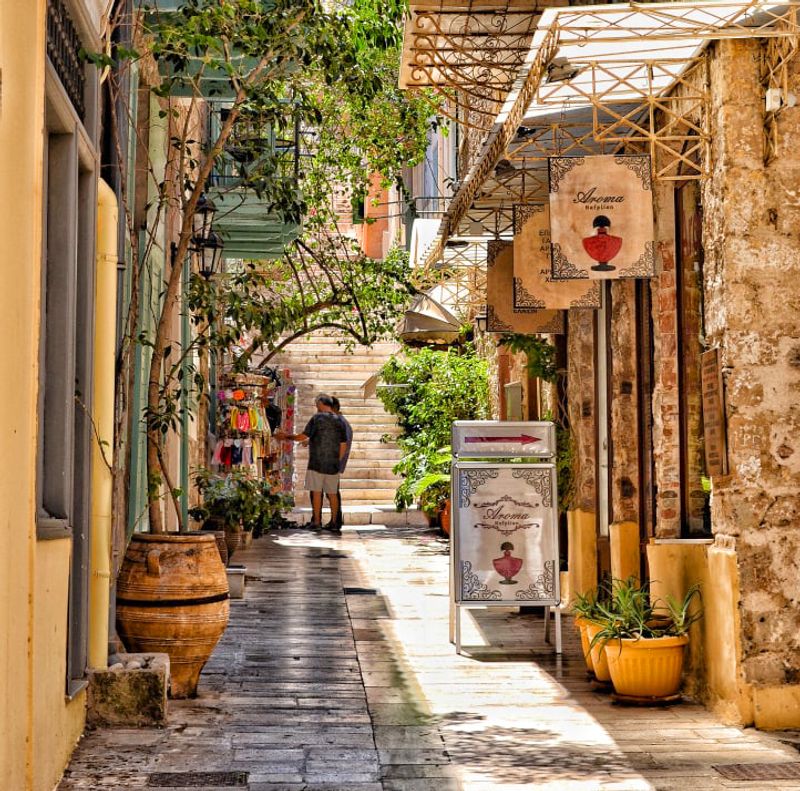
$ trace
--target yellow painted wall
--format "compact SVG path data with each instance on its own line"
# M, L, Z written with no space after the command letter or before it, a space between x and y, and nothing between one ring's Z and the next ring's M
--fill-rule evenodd
M0 175L0 330L3 370L8 374L0 395L0 546L4 547L0 555L0 777L4 790L52 789L84 724L84 696L69 704L65 703L66 595L70 541L36 542L35 506L40 290L42 238L45 40L45 0L0 0Z
M44 0L0 0L0 78L2 82L2 105L0 109L0 171L2 178L0 193L0 331L6 386L0 389L0 527L0 675L0 776L6 789L24 789L31 786L31 731L33 716L31 650L33 575L36 549L35 530L35 462L38 326L39 321L44 103Z
M734 549L709 543L687 542L656 542L647 547L653 597L662 598L668 593L681 599L690 585L700 583L702 592L704 617L692 627L686 670L689 689L728 723L744 725L755 724L760 727L778 727L772 723L779 720L785 723L787 715L782 708L778 709L780 694L773 699L769 688L760 689L761 712L757 714L753 703L760 698L751 686L745 682L741 662L738 571ZM800 708L795 708L794 725L783 724L783 727L797 727L800 723Z
M597 526L595 515L579 509L568 511L568 552L569 594L571 598L578 594L586 594L596 588L598 582L597 571L597 542L596 538Z
M31 788L40 791L53 789L69 760L72 750L83 732L85 721L86 693L82 692L69 702L65 697L67 626L68 576L71 542L66 540L38 542L36 554L34 587L33 724L32 736L33 752L33 782Z

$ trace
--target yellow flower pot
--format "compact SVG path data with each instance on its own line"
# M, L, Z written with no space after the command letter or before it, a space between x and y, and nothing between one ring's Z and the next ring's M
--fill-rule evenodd
M594 672L594 668L590 648L590 638L588 637L587 628L588 621L581 617L575 617L574 622L579 631L582 650L587 668L590 672Z
M684 649L688 642L688 635L653 638L610 640L605 643L604 652L613 685L617 694L641 698L660 698L672 696L679 692L684 658Z
M585 625L587 641L591 646L590 654L594 673L597 680L606 682L611 680L611 677L608 664L604 650L605 642L601 641L596 642L592 645L595 636L602 630L601 626L590 621L586 621Z

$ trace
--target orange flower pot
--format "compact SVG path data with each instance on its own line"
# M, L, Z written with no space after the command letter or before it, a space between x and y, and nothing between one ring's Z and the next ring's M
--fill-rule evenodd
M613 684L616 692L621 695L642 698L663 698L677 694L680 689L685 647L688 643L688 635L652 638L612 640L606 642L604 651Z
M574 621L575 625L578 629L580 635L582 650L587 668L591 672L595 672L590 649L590 639L587 632L587 626L589 622L580 617L575 617Z
M440 513L440 522L442 531L448 536L450 536L451 530L451 501L448 497Z
M594 674L598 681L602 681L606 682L611 681L611 677L608 664L604 650L605 643L601 641L596 642L592 645L595 636L602 630L601 626L590 621L586 621L585 624L587 642L591 645L590 653Z

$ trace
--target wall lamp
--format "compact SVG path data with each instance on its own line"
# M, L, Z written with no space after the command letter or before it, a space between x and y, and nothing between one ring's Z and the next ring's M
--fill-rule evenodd
M198 270L200 275L207 280L219 270L224 245L221 236L213 230L213 222L217 209L215 204L203 194L199 197L192 219L192 238L189 251L198 255ZM177 250L177 246L173 241L171 248L173 263Z

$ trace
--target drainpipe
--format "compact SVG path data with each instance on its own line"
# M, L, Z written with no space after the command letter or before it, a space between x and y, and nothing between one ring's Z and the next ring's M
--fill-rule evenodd
M114 386L117 286L117 252L118 206L114 192L104 180L99 179L98 191L93 388L93 418L96 435L92 444L92 503L90 533L89 631L88 661L90 668L107 668L108 656L111 561L112 493L112 473L109 467L113 445L114 413Z

